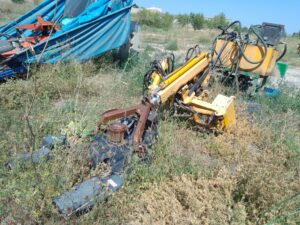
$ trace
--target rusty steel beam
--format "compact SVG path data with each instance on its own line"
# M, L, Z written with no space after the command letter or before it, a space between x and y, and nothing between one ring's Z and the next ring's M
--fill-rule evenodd
M103 113L101 118L97 124L96 134L100 131L101 127L101 125L107 124L108 122L123 118L129 116L135 115L135 114L139 117L137 123L136 127L134 131L133 140L133 147L134 151L140 154L144 154L146 149L145 148L142 144L142 136L144 132L146 124L149 114L151 110L151 104L147 101L143 101L141 104L136 106L123 109L116 109L107 111Z
M141 144L142 140L142 136L144 132L146 124L151 108L151 104L148 102L143 102L138 109L137 112L139 116L139 121L138 119L137 125L134 132L133 141L133 147L134 151L141 155L144 155L146 150L144 146Z
M37 15L37 22L32 24L28 24L15 27L17 28L15 29L22 30L33 30L34 32L43 31L45 30L43 29L50 30L51 30L54 25L54 30L56 31L60 30L60 27L56 25L55 24L54 22L44 21L42 17L39 15Z
M114 120L121 118L122 118L136 114L138 110L140 107L140 105L136 106L123 109L115 109L107 111L103 113L99 122L97 123L101 125L103 124L106 124L111 121Z

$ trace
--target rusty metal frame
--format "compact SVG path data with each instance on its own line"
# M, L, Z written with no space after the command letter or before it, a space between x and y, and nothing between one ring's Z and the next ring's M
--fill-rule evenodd
M134 131L133 140L133 147L134 151L140 154L144 154L146 149L145 148L142 143L142 136L144 132L146 124L151 109L151 105L147 100L143 100L142 103L136 106L123 109L116 109L107 111L103 113L100 120L97 124L96 134L100 131L101 127L101 125L107 124L109 122L117 119L121 119L125 117L136 115L139 117Z
M56 24L54 22L44 21L40 15L37 15L37 23L30 24L19 26L16 27L17 30L33 30L35 32L49 30L51 30L53 26L55 31L57 31L61 28L58 27L60 26L54 26Z

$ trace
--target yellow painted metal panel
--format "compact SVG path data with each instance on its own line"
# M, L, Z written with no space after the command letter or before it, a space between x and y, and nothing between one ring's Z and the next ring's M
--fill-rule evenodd
M222 120L220 125L222 129L228 128L227 127L236 123L236 115L234 106L235 98L236 97L229 97L222 95L219 94L214 100L211 104L202 100L197 97L194 96L190 97L185 96L184 99L184 103L190 107L196 112L203 115L203 116L208 115L208 116L213 115L223 119ZM199 117L201 115L196 115L198 116L194 116L194 118L195 122L200 123L201 123L201 121Z
M242 57L239 68L242 71L250 72L262 76L270 76L273 70L276 65L276 60L278 57L278 51L272 47L268 47L266 57L261 65L256 64L252 64L248 62ZM235 57L238 49L236 43L219 39L217 41L215 51L217 54L214 55L214 60L216 60L219 54L225 45L225 48L220 58L222 62L226 67L231 68L236 61ZM245 46L245 56L252 61L258 61L262 58L263 54L263 47L257 45L249 44Z
M181 70L174 74L171 79L172 79L172 83L169 83L170 81L171 80L168 81L169 85L164 88L165 89L160 90L157 94L160 98L162 103L166 102L172 95L176 94L179 89L180 88L184 85L186 84L199 74L205 70L209 64L210 61L208 57L203 57L200 61L192 66L189 64L187 67L183 66ZM176 79L173 78L177 77L176 78Z
M190 60L185 64L181 67L169 75L169 76L160 86L161 89L163 89L165 88L181 76L184 75L193 67L198 63L204 59L206 59L208 58L208 54L203 52L201 52L198 56ZM201 70L198 71L201 72Z

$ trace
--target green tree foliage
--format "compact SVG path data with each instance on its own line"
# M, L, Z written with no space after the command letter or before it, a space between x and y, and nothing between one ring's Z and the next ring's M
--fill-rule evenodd
M25 0L12 0L12 2L17 3L19 3L20 4L25 2Z
M190 16L190 20L192 25L194 29L195 30L199 30L203 28L205 23L205 19L203 15L204 14L197 14L191 13Z
M138 14L138 22L142 25L146 25L152 27L164 29L169 29L172 25L174 18L173 16L167 13L151 12L153 11L145 10L141 10Z
M225 14L223 13L219 13L221 14L217 15L210 20L209 20L207 24L209 28L218 28L216 27L221 26L225 27L229 25L229 21L227 20Z
M177 20L179 24L183 27L187 26L190 22L190 16L186 14L180 14L177 16Z
M230 24L224 13L219 14L210 19L206 19L202 13L192 13L190 14L180 14L176 16L178 24L184 27L190 24L193 26L194 30L200 30L206 27L213 29L217 29L219 25L225 27ZM173 21L175 17L167 13L162 13L150 11L144 9L139 12L135 18L142 25L146 25L152 27L163 29L169 29L172 25ZM237 27L233 27L234 31L238 29ZM242 31L246 29L243 28Z

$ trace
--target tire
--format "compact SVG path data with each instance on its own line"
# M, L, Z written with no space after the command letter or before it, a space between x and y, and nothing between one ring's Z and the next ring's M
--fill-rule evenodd
M117 58L121 61L124 62L128 59L129 55L130 48L130 44L129 42L125 44L120 47L117 54Z

